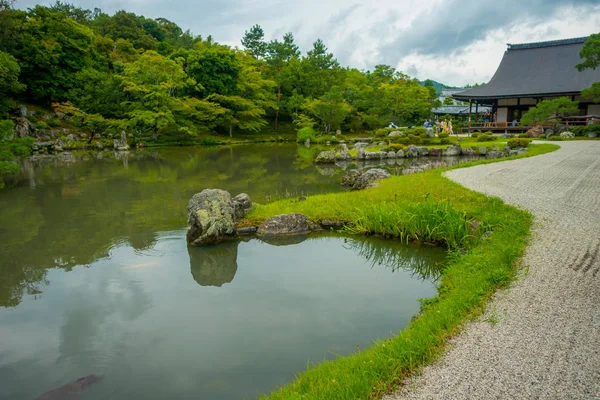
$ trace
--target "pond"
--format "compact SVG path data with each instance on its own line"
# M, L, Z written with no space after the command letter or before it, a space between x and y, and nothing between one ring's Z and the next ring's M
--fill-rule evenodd
M419 310L418 298L435 295L437 273L446 253L441 249L405 245L381 239L326 234L267 242L251 238L203 248L187 248L185 241L185 207L192 194L208 187L220 187L233 193L246 192L259 203L277 197L338 191L342 172L322 176L312 162L314 154L307 155L307 149L290 144L245 146L226 148L189 148L149 150L115 158L112 153L83 155L86 159L74 163L48 159L26 164L18 186L0 192L0 399L30 399L92 373L105 378L82 393L88 399L173 398L215 399L254 398L291 380L310 363L352 353L399 332Z

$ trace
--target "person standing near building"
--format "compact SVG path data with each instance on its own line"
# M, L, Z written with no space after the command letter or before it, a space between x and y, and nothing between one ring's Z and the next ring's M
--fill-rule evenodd
M484 118L483 119L484 123L484 127L489 127L490 125L490 112L486 110L484 114Z
M442 133L447 134L448 132L448 128L447 121L444 119L442 123Z
M450 119L448 123L448 131L449 135L452 135L453 133L452 120Z

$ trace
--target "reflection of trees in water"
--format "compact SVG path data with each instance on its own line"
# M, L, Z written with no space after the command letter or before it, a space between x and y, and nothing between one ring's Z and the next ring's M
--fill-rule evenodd
M362 257L369 261L372 266L383 265L392 269L391 271L404 270L425 280L434 280L438 278L442 271L443 265L426 256L423 252L417 251L413 248L399 244L392 241L374 240L366 238L347 238L345 241L345 246L355 251Z
M188 252L190 259L190 267L192 276L197 283L202 286L213 286L220 287L224 284L232 282L237 270L237 254L239 241L228 241L216 245L196 247L192 246L188 246Z

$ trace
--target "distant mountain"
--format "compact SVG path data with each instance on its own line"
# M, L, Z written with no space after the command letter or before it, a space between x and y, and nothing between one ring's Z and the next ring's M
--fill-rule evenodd
M444 88L449 88L444 84L430 79L426 79L426 80L420 82L424 87L427 82L431 82L436 91L436 92L438 95L439 96Z

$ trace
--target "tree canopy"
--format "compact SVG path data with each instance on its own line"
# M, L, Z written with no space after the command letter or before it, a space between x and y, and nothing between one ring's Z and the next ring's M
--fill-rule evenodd
M187 136L208 133L235 135L254 134L270 124L277 130L280 123L303 125L312 123L321 134L337 129L357 131L376 129L389 123L410 124L430 116L431 107L436 101L435 88L425 86L387 65L377 65L371 72L342 67L322 39L316 39L306 52L301 52L291 31L278 38L267 36L260 25L251 26L240 40L243 50L216 43L210 35L204 39L164 18L148 18L122 9L110 15L97 8L90 10L58 1L50 6L36 6L26 11L13 9L10 1L0 0L0 114L6 115L17 101L44 106L67 103L82 125L93 131L125 129L139 138L156 139L163 135Z

